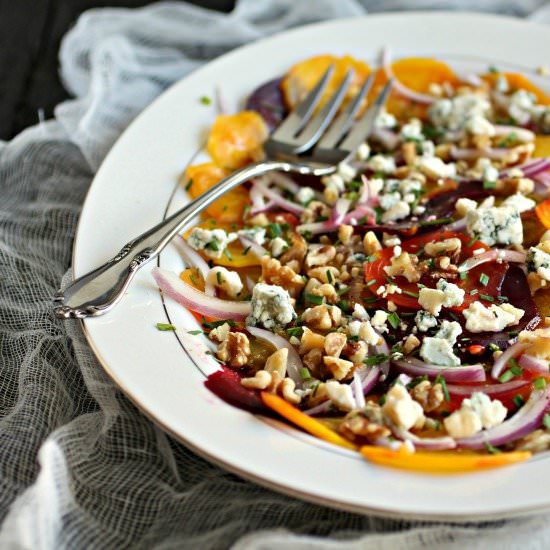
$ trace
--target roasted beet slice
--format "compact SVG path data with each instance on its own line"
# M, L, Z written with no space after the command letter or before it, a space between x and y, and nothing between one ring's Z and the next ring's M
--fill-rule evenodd
M257 392L244 388L240 382L241 379L238 373L234 370L225 366L221 366L221 370L210 375L205 382L205 386L216 395L229 404L250 412L268 412Z
M479 358L480 355L470 356L467 350L470 345L481 345L487 349L487 355L491 351L487 347L491 344L495 344L502 350L508 348L516 339L516 334L523 330L532 330L540 323L541 319L537 306L531 296L526 276L523 270L518 265L511 265L508 270L503 282L501 289L501 294L509 298L509 303L525 312L520 322L504 331L496 333L491 332L481 333L476 333L464 332L459 339L462 349L463 354L470 359ZM464 342L463 338L469 338Z
M436 194L423 204L426 208L426 213L416 220L404 220L393 224L371 225L362 225L361 228L365 230L383 231L392 234L401 234L405 237L430 231L436 229L438 225L431 223L435 220L450 218L454 214L456 201L460 198L469 198L473 200L479 200L488 196L495 191L484 189L482 181L472 180L468 180L459 184L457 188L449 191Z
M287 110L285 106L282 92L280 86L282 78L278 78L270 81L257 88L249 97L246 103L246 109L256 111L262 116L270 131L277 127L286 116Z

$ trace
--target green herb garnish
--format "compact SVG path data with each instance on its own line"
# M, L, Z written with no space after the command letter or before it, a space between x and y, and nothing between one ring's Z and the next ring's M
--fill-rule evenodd
M305 297L308 302L317 305L321 305L323 302L323 298L324 297L311 294L306 294Z
M483 273L481 273L481 275L479 277L479 281L483 286L487 286L487 285L489 282L489 277L487 274Z
M533 385L535 389L542 390L546 388L547 384L546 379L542 377L538 377L540 378L536 378L533 382Z
M377 354L367 357L363 362L368 366L375 366L380 364L383 363L389 359L388 355L380 353L381 354Z
M440 384L443 392L445 401L449 402L450 400L450 395L447 386L446 381L440 373L435 379L434 381L434 385L436 384Z
M159 331L174 331L177 329L176 328L173 324L165 323L158 323L157 322L156 327Z
M396 312L392 312L389 314L387 319L391 326L395 329L399 326L400 322L400 318Z

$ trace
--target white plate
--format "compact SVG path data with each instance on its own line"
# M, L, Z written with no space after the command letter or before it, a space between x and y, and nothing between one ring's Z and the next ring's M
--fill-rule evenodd
M550 457L538 457L522 465L481 473L444 477L407 473L370 465L355 454L327 444L278 423L270 422L225 404L203 386L206 362L196 367L173 333L157 331L154 324L170 320L181 327L195 328L190 314L167 300L166 309L150 275L150 266L143 269L120 305L107 316L84 321L88 339L108 374L150 418L199 454L229 470L274 489L312 501L352 511L421 519L466 521L515 516L550 508L550 492L546 480ZM459 70L485 70L490 63L502 69L518 67L547 87L535 73L535 68L547 62L550 40L549 28L501 17L464 14L420 13L397 13L318 24L293 30L231 52L177 83L138 117L113 148L95 178L84 207L77 234L74 257L75 276L79 276L113 256L123 244L187 201L184 192L175 184L180 173L194 158L214 117L214 108L202 105L198 98L219 86L227 103L236 107L258 85L283 73L295 61L319 53L351 54L373 62L381 47L389 43L397 56L426 55L446 60ZM182 264L174 248L161 254L161 266L178 271Z

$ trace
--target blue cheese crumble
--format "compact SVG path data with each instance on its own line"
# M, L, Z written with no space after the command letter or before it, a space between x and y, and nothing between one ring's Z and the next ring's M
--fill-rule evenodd
M292 305L288 291L277 285L270 285L263 283L259 283L254 286L251 302L251 313L247 318L247 324L254 326L262 324L266 329L272 329L286 325L296 318L296 314Z
M460 365L460 360L453 352L453 346L447 339L438 337L424 337L420 351L420 356L428 363L441 366L455 367Z
M437 327L437 320L435 316L423 310L419 310L416 314L415 319L415 324L419 331L423 332L427 332L431 328Z
M233 233L226 233L226 231L222 229L218 229L210 230L197 227L192 230L192 231L187 240L188 244L194 249L202 252L208 256L214 258L220 258L225 250L228 244L237 238L237 234Z
M466 215L467 232L470 236L478 239L482 242L489 246L497 244L521 244L523 240L523 229L520 214L516 205L503 205L499 207L479 208L475 210L469 210Z

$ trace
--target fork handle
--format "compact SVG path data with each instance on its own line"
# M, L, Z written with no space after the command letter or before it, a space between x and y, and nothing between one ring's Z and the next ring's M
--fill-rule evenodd
M54 309L56 316L63 318L82 318L101 315L111 310L121 299L125 291L139 269L147 263L158 256L175 235L184 229L198 214L233 188L253 178L275 170L279 171L318 175L325 175L334 171L334 167L322 164L308 162L300 163L271 160L267 160L246 166L224 179L193 201L169 217L126 244L114 257L101 266L79 278L54 298L57 303Z

